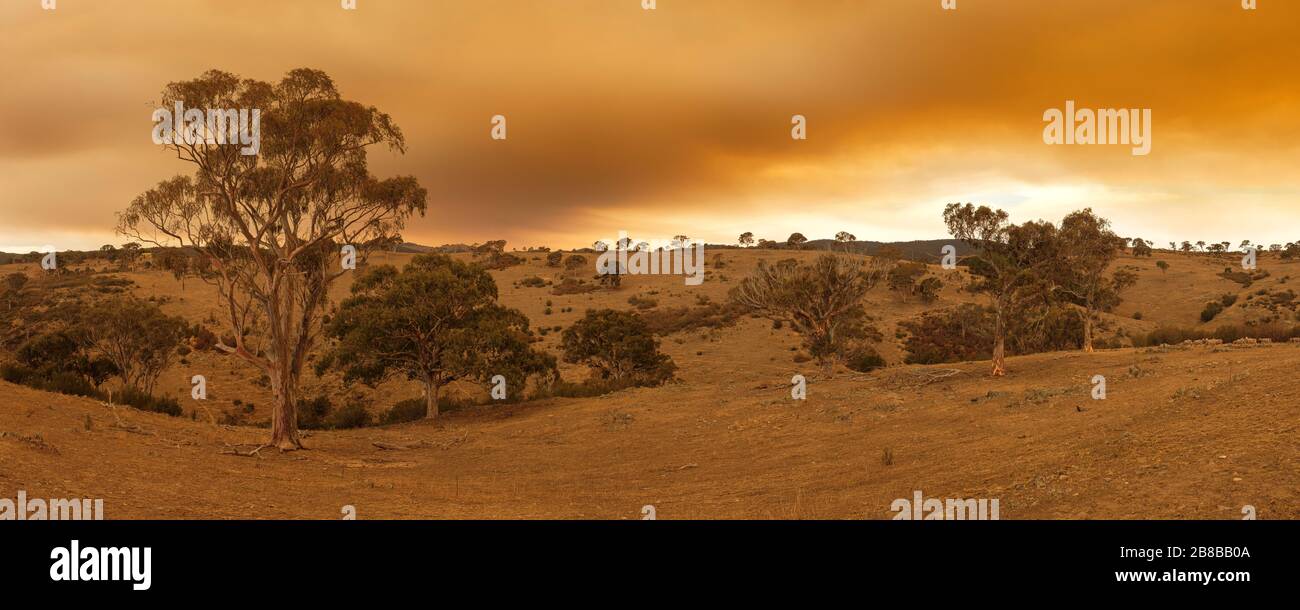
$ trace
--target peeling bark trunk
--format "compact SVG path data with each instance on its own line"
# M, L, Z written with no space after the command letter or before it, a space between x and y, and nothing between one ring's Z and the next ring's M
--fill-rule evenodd
M1093 322L1091 312L1086 312L1084 316L1083 325L1083 350L1088 353L1094 352L1093 337Z
M1005 358L1005 340L1006 328L1004 316L1004 308L1000 302L996 305L995 318L995 342L992 355L992 368L991 375L995 377L1004 376L1006 373Z
M272 427L270 444L284 451L294 450L303 448L298 430L295 398L293 391L297 384L292 378L292 374L285 370L282 364L279 368L271 371L270 375L272 387L274 394L274 401L271 418Z

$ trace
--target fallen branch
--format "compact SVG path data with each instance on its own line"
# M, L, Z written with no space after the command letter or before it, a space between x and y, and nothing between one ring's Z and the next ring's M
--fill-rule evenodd
M255 446L250 443L244 443L232 445L228 443L224 443L226 448L221 451L221 454L238 456L243 457L256 457L260 459L259 452L263 449L272 446L267 444L257 445ZM253 446L254 448L249 451L241 451L237 448L245 446Z

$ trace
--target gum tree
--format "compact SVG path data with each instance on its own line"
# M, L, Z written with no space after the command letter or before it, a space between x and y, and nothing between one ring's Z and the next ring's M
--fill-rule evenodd
M1098 311L1109 310L1119 303L1121 292L1136 282L1136 274L1121 269L1108 276L1106 272L1122 248L1122 239L1110 230L1109 221L1096 215L1089 208L1071 213L1063 219L1059 232L1061 244L1055 290L1079 307L1083 326L1082 349L1086 352L1094 352L1093 331Z
M1057 232L1051 223L1040 221L1014 225L1005 211L967 204L952 203L945 207L943 217L951 235L971 245L977 252L967 258L970 272L975 279L972 289L990 294L994 317L994 342L991 359L993 377L1006 375L1005 356L1009 317L1049 291L1048 275L1056 262Z
M303 366L317 339L330 285L345 272L339 257L341 245L355 246L359 262L373 245L402 229L405 218L426 208L426 192L413 177L375 178L367 167L367 149L381 144L398 153L406 152L403 135L388 114L343 98L328 75L318 70L294 69L277 83L261 82L214 70L192 80L170 83L163 91L160 107L171 108L177 101L192 109L260 109L260 148L257 154L242 155L240 145L179 141L162 146L195 169L193 174L168 179L136 198L119 216L120 233L157 247L179 246L205 260L203 279L214 284L234 345L217 345L254 365L269 377L274 395L269 443L283 450L301 448L295 409Z
M870 324L870 318L863 306L865 295L886 276L885 267L876 259L867 260L847 255L823 254L810 264L800 264L794 261L769 265L761 260L757 269L730 292L730 298L743 308L764 317L787 324L802 337L805 347L831 373L837 358L844 353L850 342L874 338L877 333Z
M359 380L371 386L399 374L424 385L428 420L437 419L439 391L447 384L458 379L473 379L484 383L496 374L508 379L508 388L522 390L530 376L538 375L552 381L557 376L554 357L530 348L529 320L519 311L499 305L497 287L490 274L479 266L456 261L445 255L431 254L416 257L401 271L390 265L376 267L359 276L351 287L352 296L342 302L326 329L327 335L337 341L316 366L318 375L328 368L342 369L346 381Z

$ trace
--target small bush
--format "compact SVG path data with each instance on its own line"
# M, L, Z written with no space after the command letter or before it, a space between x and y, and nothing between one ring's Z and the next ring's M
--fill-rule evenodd
M384 413L381 420L383 424L396 424L422 420L426 417L427 411L427 407L425 399L421 397L404 400L394 404L389 410Z
M634 295L628 298L627 302L636 308L641 310L650 309L656 307L659 303L654 299L641 297L637 295Z
M322 395L309 400L299 399L297 406L297 417L299 429L324 429L326 419L333 407L328 397Z
M886 363L876 350L868 346L863 345L849 350L844 356L844 364L850 369L857 372L868 372L877 368L884 367Z
M328 427L332 429L350 429L366 427L370 424L371 418L363 403L359 401L352 401L336 411L330 414L327 420Z
M1224 309L1223 305L1219 302L1212 301L1207 303L1200 315L1201 322L1208 322L1212 320Z
M127 387L114 395L115 401L145 411L161 413L175 417L182 415L182 410L178 401L172 397L156 397L131 387Z

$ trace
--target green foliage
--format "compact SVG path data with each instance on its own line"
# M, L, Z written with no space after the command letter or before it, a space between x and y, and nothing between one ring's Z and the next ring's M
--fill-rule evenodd
M503 375L508 381L507 388L516 395L524 390L530 377L555 377L555 358L531 348L529 322L521 312L497 304L497 288L490 274L478 265L468 265L441 254L416 256L400 273L392 266L375 267L360 276L326 328L326 334L336 342L317 363L318 375L331 368L343 371L345 382L359 381L372 386L397 374L422 383L434 398L441 387L456 379L471 379L486 383L494 375Z
M1201 322L1208 322L1213 320L1219 313L1223 311L1224 307L1220 302L1216 301L1206 302L1206 304L1200 315Z
M632 312L603 309L587 311L584 317L563 331L561 344L565 362L587 365L596 372L599 378L617 383L628 382L637 385L657 385L671 378L676 368L670 357L659 352L659 344L642 318Z
M844 363L847 368L857 372L867 372L882 367L886 364L884 360L875 349L865 345L861 345L853 349L848 350L844 356Z
M943 283L938 277L927 277L917 285L915 291L919 296L923 303L932 303L938 299Z
M128 405L141 410L160 413L176 417L182 415L182 410L178 400L172 397L157 397L138 389L129 386L113 394L114 401L123 404Z
M183 318L167 316L155 304L131 298L115 298L96 304L88 313L92 322L84 326L85 341L98 353L115 365L126 386L142 390L146 394L150 394L158 378L170 363L186 331L187 323Z
M426 401L422 398L415 398L400 401L392 406L389 410L385 412L382 418L382 424L396 424L422 420L426 417L427 411Z
M906 352L905 362L911 364L929 364L977 360L987 357L988 346L993 339L996 320L992 308L966 303L955 308L926 312L918 318L902 321L899 325L907 334L904 343ZM1057 350L1077 349L1082 341L1082 323L1078 315L1068 307L1057 306L1039 306L1008 316L1008 338L1007 351L1012 354L1026 354Z
M875 258L869 263L860 258L825 253L809 265L792 260L771 265L761 262L757 270L730 292L732 302L747 311L786 323L802 337L805 349L825 366L831 367L838 356L854 341L871 339L879 336L862 304L862 299L885 275L884 266Z
M742 308L734 303L721 304L715 303L707 303L690 307L660 308L639 314L653 334L660 336L700 329L713 329L734 326L742 312ZM779 321L775 321L775 328L779 328Z
M300 429L347 429L365 427L371 424L371 417L362 401L354 398L347 401L343 407L335 409L330 399L326 396L321 395L309 400L299 400L296 406L298 425Z

